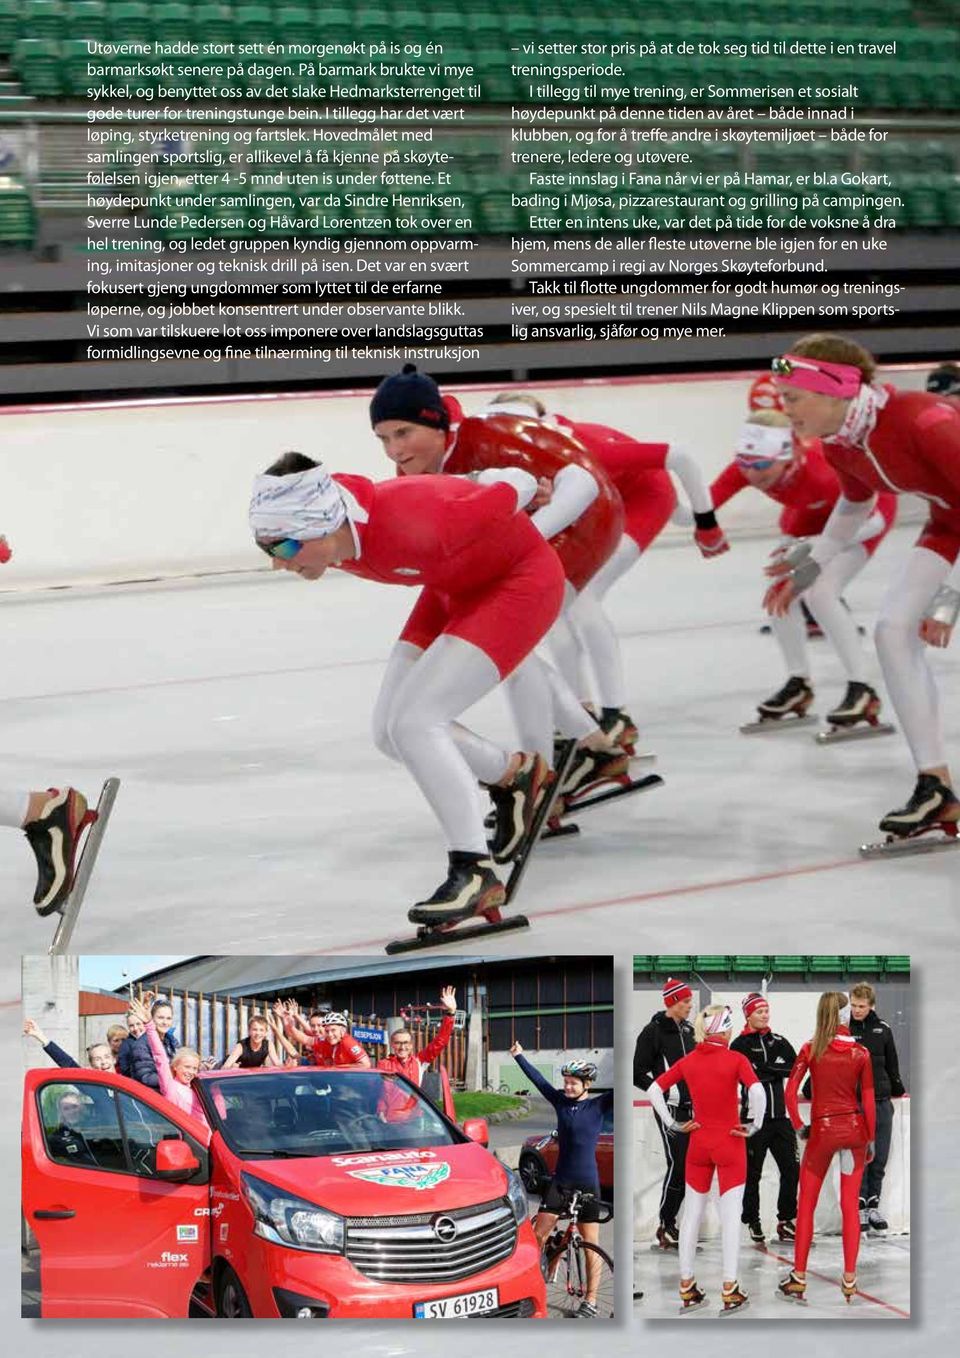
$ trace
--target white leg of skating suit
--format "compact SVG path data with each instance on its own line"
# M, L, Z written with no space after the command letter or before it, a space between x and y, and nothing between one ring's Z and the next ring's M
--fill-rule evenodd
M681 1279L695 1278L695 1260L700 1228L705 1206L709 1195L695 1191L687 1183L685 1190L679 1232L678 1253Z
M946 764L946 751L942 731L937 684L928 658L930 652L918 635L919 624L934 595L951 568L946 559L926 548L918 547L910 551L901 569L892 580L882 605L875 632L877 650L886 686L918 769L927 769Z
M381 751L405 764L440 821L449 848L486 854L488 850L475 781L497 782L507 773L510 753L456 723L454 718L500 683L499 671L484 651L461 639L443 634L425 651L404 642L397 643L391 655L374 712L374 738Z
M624 535L610 558L591 579L570 608L571 623L589 658L597 688L597 698L601 706L623 708L626 703L626 687L619 641L614 628L602 606L602 601L612 586L635 565L641 554L639 546L631 537Z
M569 610L576 598L576 592L568 580L565 584L564 600L561 612L545 638L551 656L564 681L574 693L580 693L580 673L583 656L580 642L569 623L568 616Z
M0 786L0 826L16 828L21 828L29 808L29 795L18 789Z
M740 1243L742 1230L741 1221L742 1205L745 1185L741 1184L729 1189L720 1196L719 1211L721 1226L722 1274L724 1281L732 1282L738 1279Z
M539 752L550 765L553 761L553 743L555 726L566 738L582 739L597 731L597 723L584 709L561 675L551 664L535 653L531 653L507 679L504 686L522 750Z
M870 669L854 618L839 600L843 590L868 562L868 555L863 545L855 544L846 548L826 564L813 586L803 594L803 599L839 658L848 681L866 682Z
M799 600L795 600L784 616L770 616L770 623L774 636L780 647L786 667L788 675L795 675L810 679L810 675L805 622Z

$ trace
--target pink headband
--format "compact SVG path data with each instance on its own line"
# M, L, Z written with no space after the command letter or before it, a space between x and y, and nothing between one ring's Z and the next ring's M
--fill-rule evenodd
M861 370L853 365L829 362L824 360L789 354L773 359L771 368L780 385L790 385L806 390L843 399L850 399L856 395L864 381Z

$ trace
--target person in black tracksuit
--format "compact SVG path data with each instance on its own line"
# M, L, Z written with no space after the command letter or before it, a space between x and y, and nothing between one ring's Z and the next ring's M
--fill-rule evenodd
M767 1111L761 1128L747 1140L747 1175L742 1208L742 1221L748 1225L752 1241L763 1244L766 1238L760 1218L759 1190L765 1158L768 1150L775 1160L779 1174L777 1234L781 1240L794 1240L799 1171L796 1135L785 1106L784 1087L796 1059L796 1051L785 1037L772 1032L769 1026L770 1011L767 996L753 991L742 1003L746 1025L740 1035L730 1043L732 1049L745 1055L764 1087L767 1098ZM746 1117L745 1102L741 1116Z
M665 1009L656 1013L638 1035L634 1056L634 1085L645 1092L657 1077L695 1048L694 1028L687 1020L693 1001L693 992L686 982L669 977L662 990ZM668 1132L659 1118L653 1118L663 1142L667 1168L660 1202L657 1240L662 1249L674 1249L678 1247L679 1235L676 1220L685 1192L685 1160L689 1137L676 1132ZM681 1081L671 1089L669 1107L676 1123L684 1123L693 1117L691 1096L685 1083Z
M873 1069L876 1105L875 1157L865 1167L860 1189L860 1227L882 1233L887 1230L887 1223L879 1210L884 1175L890 1147L894 1112L891 1099L903 1097L906 1092L900 1075L898 1057L892 1029L875 1014L876 993L872 985L865 982L854 986L850 992L851 1012L850 1031L855 1040L869 1050Z

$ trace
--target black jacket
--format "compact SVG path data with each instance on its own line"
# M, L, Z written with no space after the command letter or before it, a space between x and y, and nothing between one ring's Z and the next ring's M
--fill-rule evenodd
M764 1120L784 1118L788 1116L785 1106L784 1087L796 1059L796 1052L786 1038L769 1030L761 1031L750 1030L741 1033L730 1043L731 1049L741 1053L747 1058L764 1087L767 1098L767 1106ZM742 1116L746 1116L746 1098L742 1097Z
M904 1096L905 1089L900 1076L897 1052L891 1028L872 1009L863 1020L850 1019L850 1032L857 1042L866 1047L871 1056L876 1096L877 1101Z
M159 1092L159 1077L146 1032L139 1036L129 1049L129 1077ZM169 1057L172 1058L179 1046L170 1029L163 1035L162 1041Z
M654 1015L638 1036L634 1056L633 1078L636 1088L646 1091L658 1076L695 1048L694 1027L685 1020L678 1022L668 1017L663 1010ZM681 1081L673 1090L667 1091L667 1100L671 1105L676 1090L677 1108L692 1109L691 1096L685 1083Z

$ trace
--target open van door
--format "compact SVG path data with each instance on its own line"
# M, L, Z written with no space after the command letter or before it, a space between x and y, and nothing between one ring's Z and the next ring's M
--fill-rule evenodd
M151 1089L113 1073L75 1068L32 1070L25 1077L22 1129L22 1184L24 1217L37 1238L40 1251L42 1317L187 1317L192 1289L210 1265L209 1147L212 1133L206 1124L180 1111Z

